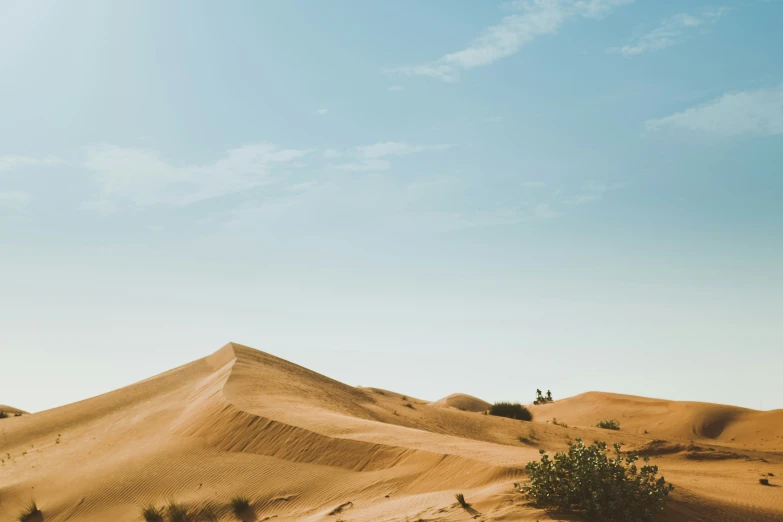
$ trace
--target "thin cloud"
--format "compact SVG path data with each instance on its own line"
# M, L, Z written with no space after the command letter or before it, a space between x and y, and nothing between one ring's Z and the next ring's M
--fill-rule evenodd
M109 213L118 209L121 203L138 207L158 205L169 205L180 206L270 183L270 169L277 165L290 164L310 152L309 150L285 149L269 144L255 144L228 150L224 157L211 164L176 166L162 159L153 151L109 145L90 147L84 165L93 175L100 188L100 198L88 203L84 207L103 213Z
M61 164L62 160L51 158L37 158L25 156L9 155L5 156L0 156L0 171L9 170L20 167L37 166L49 166Z
M680 13L668 18L658 27L618 49L624 56L633 56L647 52L659 50L685 42L691 33L706 26L713 24L726 12L725 7L706 11L699 15L692 15L685 13Z
M12 191L10 192L4 192L0 193L0 208L9 208L13 210L22 211L28 204L31 198L28 193L21 191Z
M722 137L753 137L783 134L783 83L776 87L732 93L728 93L699 107L690 108L663 118L647 120L644 124L648 130L655 131L666 129L676 129Z
M326 116L324 115L328 114L329 110L325 108L320 108L322 109L319 109L314 113L320 116Z
M461 71L488 65L513 54L540 36L555 33L567 19L578 17L589 18L599 18L608 14L616 7L633 2L633 0L526 0L513 2L510 7L520 12L505 17L499 24L491 27L464 49L443 56L435 61L419 65L398 67L387 72L412 76L425 76L448 82L455 81Z
M619 189L625 186L625 185L621 183L609 184L597 182L593 180L587 180L584 184L580 192L575 197L568 201L570 204L583 204L595 202L601 200L608 192Z
M389 86L387 90L390 92L400 92L404 90L405 89L401 86L399 85L391 85L393 86Z
M397 156L402 156L429 151L444 151L454 146L446 144L430 145L414 145L404 142L388 141L390 142L379 142L371 145L355 147L353 150L342 152L329 149L330 157L351 157L353 161L335 165L335 169L350 171L379 171L388 170L391 166L391 162L386 158Z

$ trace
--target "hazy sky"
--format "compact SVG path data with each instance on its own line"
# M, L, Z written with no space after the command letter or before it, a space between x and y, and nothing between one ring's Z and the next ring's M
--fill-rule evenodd
M0 10L0 403L36 411L103 393L209 354L230 340L256 347L350 384L383 387L431 400L458 391L493 400L531 400L536 388L551 389L557 398L592 390L783 409L783 1L582 0L458 1L108 2L4 0Z

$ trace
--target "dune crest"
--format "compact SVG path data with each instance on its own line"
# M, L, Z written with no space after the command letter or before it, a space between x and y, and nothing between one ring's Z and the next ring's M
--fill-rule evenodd
M455 408L460 410L474 412L482 412L486 411L490 408L491 404L478 398L466 394L458 393L450 395L435 402L434 405L438 406Z
M535 414L547 419L555 418L570 425L593 426L601 419L618 419L623 429L638 433L646 433L662 438L702 441L706 442L740 444L753 449L783 450L783 410L761 411L731 406L706 403L673 401L601 392L589 392L551 403L532 407Z
M0 404L0 411L4 412L9 415L14 414L20 414L25 415L29 414L28 412L20 409L5 405Z
M481 415L490 405L469 395L454 394L434 403L385 390L349 386L272 355L232 342L209 356L113 392L59 408L4 421L0 452L6 455L0 480L0 522L9 521L34 496L48 521L75 520L90 522L139 519L139 506L175 500L196 511L210 504L221 507L222 520L231 520L225 504L233 495L247 495L259 520L330 520L339 511L346 520L402 520L406 519L470 520L472 516L454 502L454 492L462 492L485 520L574 520L549 516L527 504L510 485L524 479L524 463L538 458L538 447L562 451L576 437L618 442L656 454L668 479L678 485L669 520L741 520L732 516L764 521L783 515L781 487L759 491L750 474L764 471L783 476L781 455L766 438L746 447L731 441L731 437L751 441L751 432L763 424L773 437L777 413L592 393L534 408L537 423ZM698 425L698 440L721 444L725 447L656 441L642 432L646 424L654 434L669 434L672 440L689 439L689 429ZM624 426L618 433L589 427L597 414L618 416ZM743 477L741 485L725 483L725 469ZM566 428L546 422L551 415L572 425ZM707 513L714 518L694 518L694 513ZM731 491L731 495L720 495L721 488Z

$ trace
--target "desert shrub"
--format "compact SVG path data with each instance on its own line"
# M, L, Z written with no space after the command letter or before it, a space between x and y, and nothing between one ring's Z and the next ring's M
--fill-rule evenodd
M459 504L464 508L470 508L471 506L465 499L463 494L462 493L458 493L454 495Z
M23 414L20 412L16 413L15 412L15 417L21 417Z
M43 520L43 514L37 506L35 501L31 501L27 508L26 508L19 514L17 518L18 522L38 522Z
M526 421L531 421L533 417L529 410L519 403L497 402L490 407L489 412L490 415L499 416L515 419Z
M567 424L562 422L558 422L556 418L553 418L552 421L553 424L561 427L568 428L568 426Z
M620 444L614 444L614 457L608 456L606 442L596 442L588 447L579 438L575 443L570 445L568 453L557 453L552 460L543 449L541 461L528 463L526 467L531 480L520 489L532 498L537 505L580 514L590 521L647 522L663 510L667 497L673 486L665 482L664 477L657 478L658 467L650 464L647 456L643 458L644 465L640 468L635 464L640 458L635 451L623 457L620 452Z
M759 479L759 481L760 484L765 486L769 486L769 480L766 478L763 478Z
M414 404L409 403L405 403L404 406L411 409L415 409L413 405Z
M547 391L546 396L543 395L540 389L536 389L536 397L533 404L537 405L544 404L549 402L553 402L553 398L550 390Z
M159 508L153 505L147 505L142 508L141 512L143 519L147 522L163 522L164 513L162 508Z
M237 518L240 518L248 513L250 509L250 502L247 497L239 496L231 498L230 503L232 511Z
M620 423L615 418L610 420L603 420L599 421L596 427L612 430L620 430Z
M183 504L170 503L167 508L169 518L171 522L193 522L194 518L190 511Z
M8 418L8 414L4 411L0 410L0 419L3 419Z

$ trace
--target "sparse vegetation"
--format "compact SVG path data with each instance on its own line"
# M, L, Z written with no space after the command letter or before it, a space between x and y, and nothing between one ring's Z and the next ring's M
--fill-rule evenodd
M769 480L766 478L762 478L758 480L761 485L768 486L770 485Z
M153 505L147 505L142 508L142 516L146 522L163 522L164 512L162 508L159 508Z
M461 493L454 494L457 501L460 505L461 506L466 509L470 508L472 506L465 499L463 494Z
M3 419L8 418L8 414L4 411L0 410L0 419Z
M17 412L16 414L15 412L15 417L21 417L23 414L21 412Z
M18 522L38 522L43 521L43 514L37 506L36 501L31 501L27 508L20 513L17 518Z
M534 404L537 405L553 402L553 398L550 390L547 391L546 396L543 395L540 389L536 389L536 399L534 400Z
M619 421L615 419L609 420L600 420L596 426L603 429L614 430L620 430L620 425Z
M644 466L638 467L636 463L640 458L635 451L625 457L621 455L619 443L614 445L614 457L607 456L607 443L597 441L588 447L579 439L569 447L568 453L557 453L552 460L545 451L541 450L542 457L540 462L531 462L526 465L531 481L519 488L539 506L579 514L591 521L636 522L649 522L662 511L673 486L665 482L664 477L657 478L658 466L648 465L648 457L644 457Z
M189 509L185 506L181 504L174 503L170 503L167 508L168 516L170 522L194 522L194 518Z
M519 403L501 402L497 402L491 406L488 412L491 415L504 417L526 421L531 421L533 417L529 410Z
M409 403L405 403L404 406L411 409L415 409L413 405L414 404Z
M553 424L561 427L568 428L568 426L566 423L558 422L556 418L553 418L552 421Z
M230 501L231 509L235 516L240 519L244 516L247 515L250 509L250 502L248 498L243 496L234 496Z

